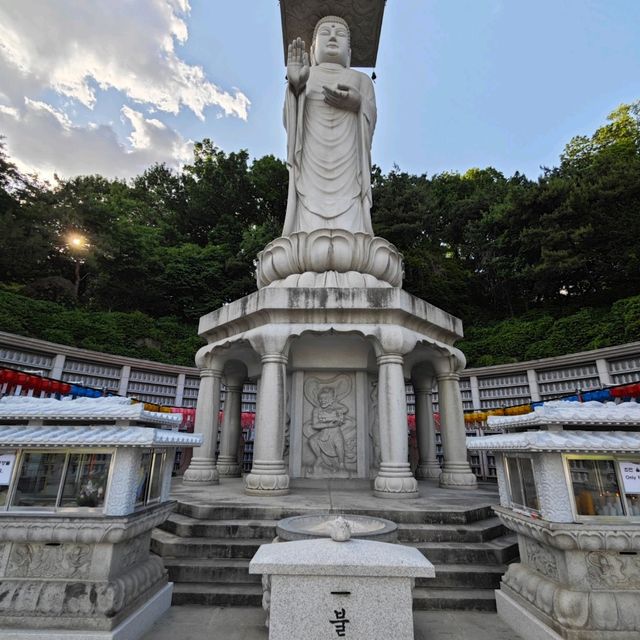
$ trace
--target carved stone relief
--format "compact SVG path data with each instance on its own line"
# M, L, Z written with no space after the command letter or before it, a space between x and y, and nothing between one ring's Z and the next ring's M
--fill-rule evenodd
M380 431L379 426L378 401L378 384L377 380L370 380L369 383L369 431L370 453L370 467L371 473L374 477L380 467L381 457Z
M526 538L520 538L526 554L527 564L545 576L559 582L559 573L556 559L552 552L536 541Z
M602 551L591 551L584 556L587 567L587 575L590 587L597 589L611 588L634 589L640 589L640 555L623 555Z
M86 545L64 544L48 544L30 543L26 544L14 543L12 547L6 571L6 576L11 577L75 578L81 579L88 577L90 569L92 556L92 548Z
M330 377L306 373L304 384L304 400L302 437L302 464L304 476L314 478L350 478L357 474L357 439L354 382L354 374L341 374Z

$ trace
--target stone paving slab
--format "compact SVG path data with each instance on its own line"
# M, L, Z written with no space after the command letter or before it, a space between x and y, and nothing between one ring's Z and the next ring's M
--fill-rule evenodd
M264 612L258 608L228 608L193 606L174 606L159 620L141 640L234 640L268 640L268 632L264 625ZM495 613L463 611L414 611L414 626L415 640L519 640L522 638L505 625Z
M379 498L374 496L368 480L358 480L350 481L352 488L346 488L342 482L332 480L318 481L295 481L288 496L264 497L249 496L244 493L244 484L242 479L222 478L218 485L200 487L192 484L183 484L181 479L175 478L172 484L171 498L190 503L221 506L232 505L310 509L321 511L357 509L400 511L443 510L461 510L498 503L497 485L493 483L480 483L476 490L439 488L437 481L422 481L418 482L419 494L416 498L392 500Z

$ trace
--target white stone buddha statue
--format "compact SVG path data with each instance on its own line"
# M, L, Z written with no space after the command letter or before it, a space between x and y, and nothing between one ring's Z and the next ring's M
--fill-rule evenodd
M376 108L373 84L368 76L349 67L351 53L349 27L343 19L335 16L326 16L316 24L309 58L302 40L298 38L289 45L287 71L288 82L284 113L284 122L288 137L287 160L290 173L289 193L283 237L299 231L311 232L317 229L339 229L373 235L370 216L371 200L371 143L376 121Z

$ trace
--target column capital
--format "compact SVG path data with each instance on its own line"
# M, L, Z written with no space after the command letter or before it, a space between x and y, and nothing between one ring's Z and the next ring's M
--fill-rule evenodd
M448 373L438 374L437 377L438 382L447 381L454 381L459 382L461 376L457 373L450 372Z
M404 365L404 359L402 355L397 353L385 353L377 356L377 365L395 364Z
M261 361L263 364L270 363L284 364L286 365L288 361L288 357L282 353L266 353L261 356Z
M223 372L222 369L214 368L204 368L200 370L200 378L215 377L221 377Z
M412 382L415 394L420 394L431 395L433 394L432 381L427 382Z
M242 392L243 388L243 384L225 384L225 390L228 392L233 392L237 393Z

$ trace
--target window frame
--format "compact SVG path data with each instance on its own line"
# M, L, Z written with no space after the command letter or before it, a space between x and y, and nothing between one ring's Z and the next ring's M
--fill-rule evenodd
M114 464L116 452L114 448L98 447L57 448L53 447L25 447L16 449L6 449L7 452L17 452L6 504L0 508L0 513L17 514L21 513L38 514L103 514L110 492L113 475ZM35 507L19 506L13 505L18 483L24 461L25 455L34 453L63 453L65 457L63 465L56 498L56 503L54 507L47 507L39 506ZM99 507L69 506L59 506L64 489L66 476L69 464L70 456L75 454L110 454L111 458L105 486L103 505ZM5 452L4 448L0 452Z
M541 517L541 513L534 460L533 456L527 453L513 452L505 452L503 455L503 464L505 479L505 488L510 507L518 512ZM539 507L536 509L525 504L521 504L515 501L512 494L512 480L511 473L508 462L510 458L517 462L519 478L520 488L523 498L526 497L521 469L520 460L524 459L530 462L534 481L535 497Z
M607 453L598 454L584 453L563 453L562 457L568 490L571 498L571 507L574 519L577 522L627 522L631 520L635 522L640 522L640 515L635 515L630 512L629 504L620 473L618 462L625 461L638 461L640 455ZM603 460L612 462L620 495L620 500L624 513L620 515L588 515L578 514L578 510L576 502L576 496L573 487L570 464L570 460ZM628 494L631 495L640 495L640 494Z

